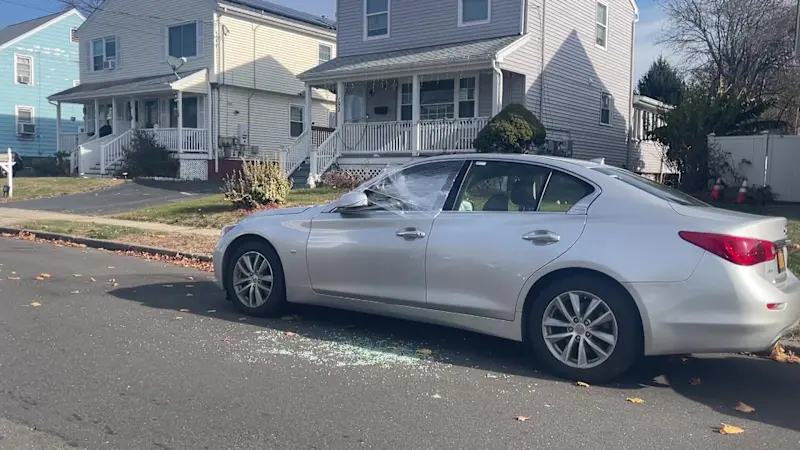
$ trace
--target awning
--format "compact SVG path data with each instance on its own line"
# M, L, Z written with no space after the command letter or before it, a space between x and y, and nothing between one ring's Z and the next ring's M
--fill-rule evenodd
M409 70L417 70L437 68L455 69L471 66L487 65L500 54L517 48L528 39L528 35L514 35L503 37L389 52L339 57L315 67L299 75L300 80L308 82L329 82L335 79L343 80L354 77L386 74L395 75L398 71Z
M180 80L174 74L154 76L105 82L82 84L47 97L51 101L85 101L97 98L107 98L127 96L139 94L160 93L168 93L178 91L197 93L207 93L206 68L198 71L179 72Z

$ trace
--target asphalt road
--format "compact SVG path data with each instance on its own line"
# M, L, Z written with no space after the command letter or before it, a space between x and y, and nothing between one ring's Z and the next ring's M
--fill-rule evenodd
M213 182L186 182L143 180L135 180L97 191L47 198L5 203L0 203L0 208L6 207L42 211L84 215L108 215L117 214L141 208L156 206L189 199L200 198L220 193L219 183Z
M617 385L584 388L540 374L521 345L455 330L315 308L297 308L298 319L242 319L212 286L209 274L90 249L68 248L0 238L0 421L0 448L179 449L595 449L787 449L800 447L799 389L800 368L751 357L715 356L690 359L684 363L650 359ZM723 422L743 427L742 435L722 436L712 429ZM668 388L647 385L655 375L666 375L672 382ZM757 409L748 415L733 410L739 400ZM628 397L642 398L645 404L626 403ZM421 348L433 352L428 358L417 356ZM699 386L688 383L694 377L701 378ZM43 272L51 277L36 281Z

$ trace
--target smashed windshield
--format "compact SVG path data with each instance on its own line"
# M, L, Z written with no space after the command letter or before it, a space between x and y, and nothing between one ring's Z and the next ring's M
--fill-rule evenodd
M591 169L617 179L659 198L667 201L687 206L709 207L712 206L692 196L675 189L640 176L626 170L612 167L594 167Z
M446 160L420 164L409 167L394 167L389 169L376 181L363 185L359 189L366 194L372 208L398 212L415 211L439 211L443 208L455 180L463 164L462 160Z

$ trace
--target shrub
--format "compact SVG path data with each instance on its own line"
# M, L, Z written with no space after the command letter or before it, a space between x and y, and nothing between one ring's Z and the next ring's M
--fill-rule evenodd
M130 177L158 177L177 178L179 171L179 162L171 153L167 148L157 143L153 135L147 132L140 130L134 130L130 147L124 149L124 155L121 166L117 173L126 173Z
M48 157L46 158L37 158L31 162L31 168L35 176L51 177L68 175L69 169L68 161L66 167L64 167L64 163L58 158L52 158Z
M544 144L546 136L546 129L536 116L520 104L511 104L506 107L485 126L479 133L473 144L477 152L485 153L528 153L533 151L535 147Z
M338 169L334 170L331 170L323 174L320 179L322 184L327 187L343 189L353 189L357 187L367 180L365 177L342 170Z
M224 180L223 189L225 198L238 208L253 209L262 207L272 204L283 204L291 188L291 182L284 176L281 166L275 162L259 160L253 161L242 160L242 169L235 171Z

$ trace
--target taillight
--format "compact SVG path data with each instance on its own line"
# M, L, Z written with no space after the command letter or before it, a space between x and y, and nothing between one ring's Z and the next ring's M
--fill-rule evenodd
M678 233L681 238L737 265L750 266L776 259L777 249L773 242L759 239L718 234L686 231L682 231Z

